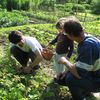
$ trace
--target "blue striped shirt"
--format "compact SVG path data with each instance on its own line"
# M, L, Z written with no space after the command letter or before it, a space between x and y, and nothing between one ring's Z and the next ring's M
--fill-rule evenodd
M78 44L78 50L77 48L78 54L78 56L76 60L76 67L84 69L88 71L96 71L100 69L100 40L95 37L91 36L86 36L82 42Z

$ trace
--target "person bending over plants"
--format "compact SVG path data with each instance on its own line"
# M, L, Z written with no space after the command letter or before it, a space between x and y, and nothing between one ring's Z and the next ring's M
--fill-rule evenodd
M18 73L30 73L35 70L39 68L40 68L39 64L42 60L43 58L41 53L42 49L42 47L39 42L38 42L36 38L32 37L28 37L23 35L22 32L18 31L11 31L8 36L9 41L11 42L11 46L10 51L11 53L15 58L22 66L23 67L19 68Z

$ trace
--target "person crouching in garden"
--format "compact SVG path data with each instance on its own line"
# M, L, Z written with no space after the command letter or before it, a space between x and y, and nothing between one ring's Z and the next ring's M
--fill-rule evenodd
M35 70L39 68L40 67L39 63L41 62L43 58L41 53L42 49L42 47L39 42L38 42L36 38L32 37L28 37L23 35L22 32L18 31L11 31L8 36L9 41L11 42L11 46L10 51L11 53L15 58L22 66L18 71L20 72L18 73L30 73ZM31 61L28 66L29 59L31 59Z
M64 29L67 36L78 43L77 52L77 59L76 59L74 64L73 64L64 57L62 57L59 61L60 64L64 64L69 70L68 72L63 74L63 73L59 75L58 84L60 80L61 81L65 84L62 85L68 86L73 98L73 100L87 100L87 99L91 94L91 92L100 92L100 40L93 36L87 35L86 36L82 26L77 18L73 16L69 16L71 17L68 17L64 25ZM89 98L88 100L90 100Z

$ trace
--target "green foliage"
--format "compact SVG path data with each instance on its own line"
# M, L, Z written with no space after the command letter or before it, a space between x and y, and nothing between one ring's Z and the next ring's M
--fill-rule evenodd
M53 82L53 78L55 73L52 70L52 63L47 64L48 62L41 64L41 69L36 72L38 73L34 76L30 74L26 75L17 75L15 70L14 67L15 67L17 63L12 59L10 57L9 53L9 49L8 45L9 45L7 38L8 34L9 31L14 30L21 30L24 34L25 35L35 36L39 41L42 44L47 45L49 41L55 37L57 31L54 26L53 24L37 24L33 25L28 25L13 27L8 28L4 28L0 29L0 35L3 35L4 37L0 38L1 39L5 40L5 44L7 45L0 45L0 99L3 100L55 100L56 97L56 100L68 100L68 98L70 95L69 91L67 87L61 87ZM83 25L89 33L93 33L93 35L95 35L99 36L100 32L98 29L99 29L100 22L98 21L96 22L88 22L82 23ZM75 54L71 59L72 62L74 58L75 60ZM97 34L94 33L99 33ZM75 52L76 54L76 49ZM95 26L97 27L94 27Z
M6 0L0 0L1 9L2 7L3 9L6 8L6 4L7 4Z
M0 63L0 65L4 64L5 66L0 67L0 99L3 100L42 100L50 98L56 98L56 96L60 97L63 97L64 96L63 91L65 91L67 92L68 90L68 88L65 88L61 87L61 88L56 84L54 84L53 79L54 72L52 71L50 67L46 67L46 68L42 66L41 65L41 69L36 72L38 73L34 76L30 74L24 75L17 75L15 70L14 67L14 62L10 61L9 57L6 55L10 54L8 53L8 49L6 46L6 50L4 49L6 51L2 51L6 54L1 57L0 55L1 60L2 59L3 59ZM62 92L61 90L63 89L63 90ZM1 49L0 52L1 54ZM67 93L66 94L67 97ZM60 93L60 96L59 95Z
M72 9L73 11L78 12L85 12L85 7L82 5L77 4L73 6Z
M93 0L92 5L92 12L95 14L100 14L100 0Z
M85 31L95 36L98 36L99 39L100 29L99 31L100 25L100 21L93 21L95 22L90 22L82 23L85 28Z
M13 9L22 10L27 10L31 9L31 6L32 0L6 0L6 4L7 8L8 11L12 11Z
M54 12L55 8L56 0L42 0L41 4L40 5L40 9L47 11L48 9L48 11L52 11L53 10Z
M1 11L0 14L0 27L4 27L15 26L21 25L28 24L28 17L24 17L24 19L22 15L15 12L11 13L12 12L8 12L5 10L3 11Z
M65 5L59 4L57 4L56 7L56 9L61 10L63 11L65 7Z
M72 8L74 4L75 3L66 3L65 5L66 9L72 9Z
M83 4L83 5L87 11L88 10L91 9L91 6L88 4Z
M35 16L33 17L44 20L48 22L55 22L57 19L57 17L53 15L49 15L49 12L45 13L41 12L38 12L32 16Z
M84 4L82 3L92 4L90 3L94 0L67 0L68 3L73 3Z
M33 3L29 1L32 1L30 0L21 0L21 9L24 10L29 10L30 8L30 3Z
M42 1L40 0L34 0L33 5L34 3L33 8L36 10L38 10L40 5Z

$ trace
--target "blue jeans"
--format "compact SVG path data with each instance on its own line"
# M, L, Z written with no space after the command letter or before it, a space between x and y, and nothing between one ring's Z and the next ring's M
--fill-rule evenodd
M73 74L70 73L72 72L67 72L63 80L60 80L60 79L56 82L59 84L63 85L68 86L73 98L73 100L83 100L86 95L91 92L99 92L100 90L100 75L99 77L94 75L94 73L93 72L89 72L85 70L78 68L77 69L77 70L79 74L82 78L81 79L77 79ZM100 71L99 72L100 74Z

